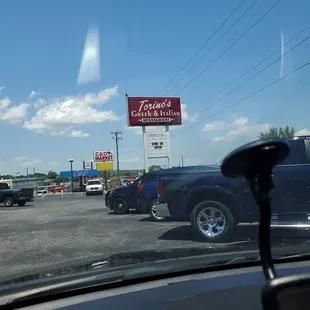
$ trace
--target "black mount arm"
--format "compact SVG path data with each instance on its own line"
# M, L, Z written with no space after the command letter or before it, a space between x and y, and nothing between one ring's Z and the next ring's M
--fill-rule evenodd
M247 176L247 180L250 186L253 195L256 202L260 208L259 235L259 249L261 256L262 266L265 277L268 280L274 279L277 275L274 266L271 252L270 235L271 213L271 207L270 203L271 199L269 195L270 190L273 188L272 173L271 168L251 176Z
M246 177L255 200L260 210L259 235L259 247L263 271L267 280L273 280L276 276L276 272L273 263L271 252L270 236L271 210L269 191L273 188L272 173L272 168L282 162L288 156L290 149L288 143L283 139L261 139L247 144L235 150L225 157L222 163L221 168L222 173L228 177Z

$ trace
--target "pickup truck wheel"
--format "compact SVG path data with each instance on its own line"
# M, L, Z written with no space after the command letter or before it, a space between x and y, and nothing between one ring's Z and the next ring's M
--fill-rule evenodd
M10 197L6 197L4 200L4 206L7 207L12 207L14 204L14 200Z
M120 215L123 214L127 214L129 211L129 206L127 202L124 198L118 197L120 198L115 198L112 203L113 209L115 213Z
M191 216L191 225L200 235L207 242L221 242L228 241L232 236L234 232L235 226L235 221L233 216L230 210L224 205L218 202L214 201L204 201L197 204L192 211Z
M168 220L168 217L161 217L157 215L156 210L156 202L158 202L157 198L156 200L152 201L149 206L149 213L152 220L152 221L159 222L163 222Z

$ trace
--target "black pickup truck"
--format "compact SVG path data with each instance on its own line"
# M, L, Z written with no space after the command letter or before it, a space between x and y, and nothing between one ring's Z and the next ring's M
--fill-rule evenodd
M15 203L19 206L23 206L25 205L27 201L32 201L33 199L33 189L31 188L15 189L11 189L8 185L7 183L0 183L0 203L4 203L5 208L6 207L12 207Z
M182 172L174 171L159 173L157 183L157 191L159 199L156 203L156 212L161 219L182 220L190 220L192 226L207 242L221 242L232 238L237 225L241 223L250 223L257 222L259 217L259 211L245 179L241 178L232 179L224 176L218 168L212 171L202 169L200 170ZM310 137L305 136L290 138L285 138L289 143L291 150L289 155L281 164L273 169L273 177L274 187L271 192L272 204L272 226L289 227L310 227Z

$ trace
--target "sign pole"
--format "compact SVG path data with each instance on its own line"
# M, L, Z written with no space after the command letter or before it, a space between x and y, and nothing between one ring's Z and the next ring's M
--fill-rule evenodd
M107 181L107 171L104 171L104 178L105 190L107 191L108 190Z
M146 137L146 127L144 126L142 126L143 144L144 142L144 159L145 169L145 173L149 172L148 171L148 159Z
M168 168L171 168L171 156L170 141L170 136L169 125L167 125L165 126L168 137Z

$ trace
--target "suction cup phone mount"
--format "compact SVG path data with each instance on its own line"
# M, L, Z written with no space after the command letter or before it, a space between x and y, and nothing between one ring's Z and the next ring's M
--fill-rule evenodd
M230 153L223 161L221 166L221 170L224 175L228 177L246 177L256 202L260 208L259 235L259 247L263 271L267 282L262 289L261 296L262 303L264 310L309 309L310 297L310 275L294 275L283 277L277 277L271 254L270 237L271 208L270 203L271 199L268 192L273 188L272 175L272 171L273 167L280 163L286 158L290 151L288 143L283 139L263 139L245 145Z
M268 192L273 188L272 173L272 168L283 161L289 153L290 149L286 141L282 139L264 139L249 143L235 150L225 157L222 163L221 168L222 173L228 177L246 177L256 202L260 207L259 242L259 247L263 270L266 280L270 280L276 278L276 272L273 264L271 252L270 239L271 208L270 203L271 199Z

